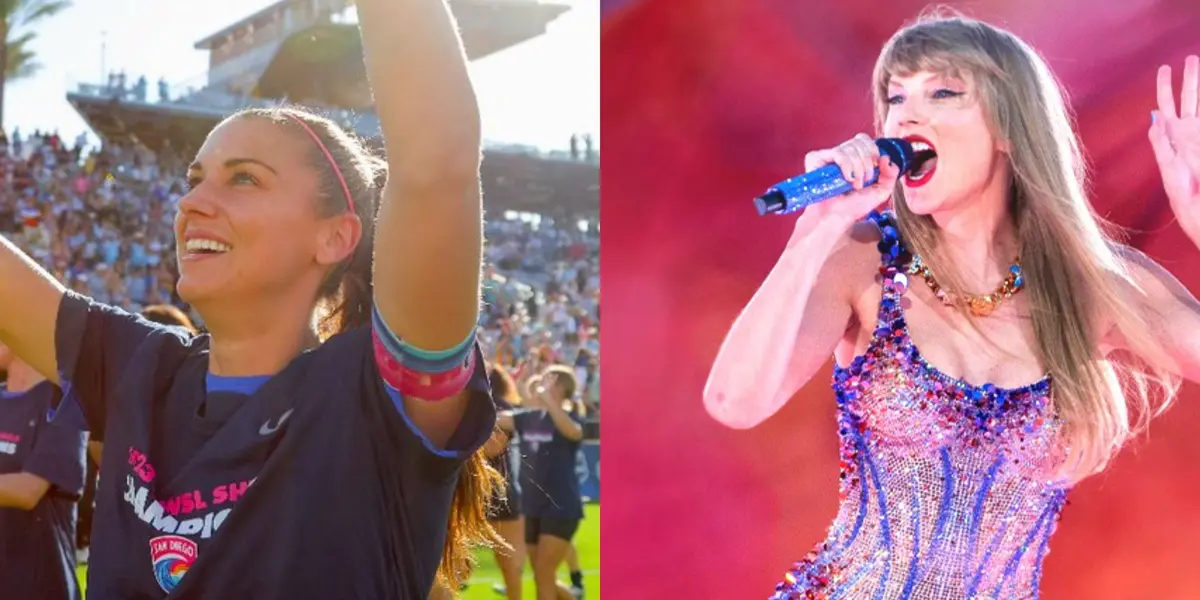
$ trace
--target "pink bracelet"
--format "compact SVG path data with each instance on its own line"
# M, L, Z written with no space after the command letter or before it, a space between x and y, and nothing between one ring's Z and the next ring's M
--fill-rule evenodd
M475 351L470 352L463 364L443 373L424 373L410 369L395 358L382 343L377 332L372 331L372 339L375 360L384 381L402 394L402 396L431 401L447 400L465 389L475 368Z

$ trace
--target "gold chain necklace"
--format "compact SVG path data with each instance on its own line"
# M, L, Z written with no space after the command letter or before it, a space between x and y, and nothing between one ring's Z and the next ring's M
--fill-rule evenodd
M908 269L908 274L921 275L936 297L948 306L965 305L974 316L986 317L992 314L1000 305L1003 301L1009 299L1024 287L1024 281L1018 257L1010 267L1008 275L992 293L979 295L952 292L942 288L927 265L922 262L919 256L914 254Z

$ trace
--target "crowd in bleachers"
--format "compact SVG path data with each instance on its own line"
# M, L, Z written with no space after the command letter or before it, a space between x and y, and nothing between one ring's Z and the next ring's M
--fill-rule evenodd
M595 221L560 223L537 215L519 214L506 219L488 218L486 228L488 266L485 271L484 299L487 306L482 329L482 338L497 362L509 366L517 376L554 364L566 364L574 367L582 399L593 416L599 409L599 335L600 321L599 232Z
M157 151L111 144L88 150L83 135L69 143L56 134L37 132L23 137L18 131L9 138L0 131L0 232L70 288L133 312L153 304L172 303L188 310L173 288L177 277L172 223L177 203L185 192L184 172L191 150L166 148ZM486 227L488 266L485 273L485 309L480 332L490 358L518 373L557 363L574 365L583 399L594 415L599 408L599 234L597 220L558 219L490 208Z
M95 152L86 152L82 136L71 145L57 135L37 133L24 138L16 131L10 139L0 139L0 232L9 237L27 254L71 288L102 301L135 311L147 305L179 301L173 291L175 277L171 224L176 200L183 194L182 161L165 152L160 155L136 149L111 146Z

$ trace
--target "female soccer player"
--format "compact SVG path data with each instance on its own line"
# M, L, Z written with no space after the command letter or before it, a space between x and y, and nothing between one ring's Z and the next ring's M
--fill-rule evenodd
M517 481L518 473L510 459L510 452L512 437L498 427L496 433L485 447L493 468L505 477L505 486L498 489L489 506L489 519L499 535L507 544L508 548L498 546L493 549L494 558L502 573L504 581L504 593L509 600L520 600L522 596L522 576L525 558L524 519L521 514L521 494ZM499 410L512 410L523 404L517 385L505 367L494 363L488 372L492 394Z
M1062 95L1046 64L1027 44L1008 32L978 21L955 16L925 19L896 33L879 56L873 80L878 133L914 143L918 165L902 177L865 135L808 156L806 169L836 163L854 184L854 194L807 209L780 261L730 330L710 375L704 398L710 414L733 427L750 427L777 411L833 353L842 461L840 510L826 540L790 570L771 598L1035 598L1051 536L1073 483L1102 468L1133 430L1129 405L1143 417L1152 414L1148 383L1163 382L1169 399L1180 376L1200 381L1200 304L1160 266L1105 234L1087 199L1083 161ZM1158 106L1148 132L1172 208L1188 237L1200 244L1200 58L1188 57L1177 109L1168 66L1158 74ZM891 195L894 212L871 213L869 223L854 224ZM863 178L878 165L881 177L871 186Z
M0 344L0 370L7 373L7 384L0 389L0 597L18 600L77 600L81 597L76 575L76 504L83 489L86 434L62 424L48 422L47 414L60 398L60 390Z
M460 40L445 0L364 0L357 2L368 69L387 150L386 165L331 121L294 109L249 110L233 115L213 129L188 170L189 191L181 201L175 223L180 294L201 316L210 335L193 336L69 293L6 243L0 243L0 340L79 401L59 411L79 411L105 442L88 587L89 599L172 598L427 598L437 573L455 590L469 558L468 543L495 539L483 513L491 481L479 449L493 430L496 415L475 341L481 259L480 122Z
M581 419L572 405L577 386L571 366L557 365L547 369L538 377L529 382L530 390L526 397L526 408L501 413L498 423L501 429L519 434L522 461L518 469L522 491L522 513L525 518L525 541L534 571L538 600L553 600L560 596L555 572L566 556L572 539L584 516L578 478L575 472L576 458L583 435Z

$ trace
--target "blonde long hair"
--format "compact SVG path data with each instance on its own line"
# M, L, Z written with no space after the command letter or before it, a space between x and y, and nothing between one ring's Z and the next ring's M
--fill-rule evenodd
M1166 368L1170 361L1147 327L1135 318L1145 310L1127 290L1140 291L1122 257L1131 250L1117 241L1118 229L1097 215L1086 197L1087 170L1061 86L1037 52L1013 34L940 7L895 34L883 48L872 79L878 132L886 119L889 78L925 71L960 77L974 84L995 138L1009 142L1008 160L1013 174L1009 209L1016 225L1023 271L1040 361L1053 380L1053 404L1073 453L1067 476L1076 480L1102 469L1124 442L1169 404L1179 386L1179 378ZM965 290L960 274L938 246L938 228L931 217L914 214L907 206L902 187L898 185L893 196L899 229L911 251L921 256L948 289ZM1123 336L1132 355L1116 363L1098 354L1101 324L1114 326Z

